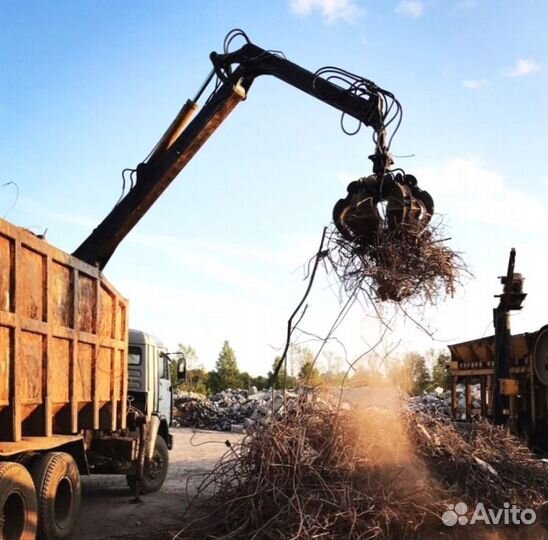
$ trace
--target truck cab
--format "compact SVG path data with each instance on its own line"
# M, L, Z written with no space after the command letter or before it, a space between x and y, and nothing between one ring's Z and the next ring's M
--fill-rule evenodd
M131 406L140 411L149 419L154 415L160 419L160 425L157 433L164 438L170 450L172 446L172 438L168 430L172 419L172 406L173 400L171 376L171 360L166 348L159 339L152 335L139 330L129 329L128 363L128 397Z

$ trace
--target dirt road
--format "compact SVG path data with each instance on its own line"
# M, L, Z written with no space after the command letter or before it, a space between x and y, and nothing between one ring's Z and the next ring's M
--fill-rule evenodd
M223 442L227 440L235 442L241 439L241 435L226 433L203 431L196 432L191 442L193 431L189 429L173 429L174 447L170 454L170 468L166 482L160 492L142 497L143 502L139 504L130 504L131 496L124 477L98 475L82 478L82 506L76 530L73 536L74 540L94 540L145 539L170 540L182 525L182 514L187 502L187 479L189 495L194 494L200 479L194 476L209 471L221 455L228 449Z

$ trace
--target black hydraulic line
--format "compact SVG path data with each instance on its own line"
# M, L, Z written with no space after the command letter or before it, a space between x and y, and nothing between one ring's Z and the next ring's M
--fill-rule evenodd
M137 183L74 252L74 256L102 270L120 243L227 116L246 95L255 78L261 75L271 75L355 118L378 131L382 129L381 100L374 93L357 95L275 54L249 43L234 53L219 55L213 52L210 56L216 74L222 82L194 118L171 145L164 151L152 154L149 161L137 166ZM199 91L199 95L211 80L211 74Z
M247 88L243 87L243 93L235 92L233 85L224 83L218 90L208 106L201 109L173 144L164 153L152 157L149 162L140 164L137 168L137 181L135 185L83 242L72 255L90 264L103 269L120 243L206 141L244 96Z
M211 54L211 59L214 65L221 69L235 63L239 65L246 77L251 77L255 78L262 75L271 75L304 92L328 104L378 131L382 130L382 114L379 96L374 94L355 94L342 87L327 80L276 54L271 53L249 42L237 51L225 55Z
M192 101L197 102L200 98L207 87L213 78L214 74L215 76L215 71L212 69L206 78L201 87L200 87Z

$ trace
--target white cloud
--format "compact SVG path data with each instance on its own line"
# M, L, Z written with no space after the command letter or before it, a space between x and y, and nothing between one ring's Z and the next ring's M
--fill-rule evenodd
M479 78L481 79L477 79L463 80L462 83L463 87L473 90L478 90L484 87L488 84L488 80L485 78Z
M365 13L363 9L356 4L355 0L290 0L290 6L292 11L298 15L303 16L307 16L316 11L320 12L324 21L328 24L333 24L340 21L350 23L354 22L357 18L361 17Z
M96 227L100 220L95 218L67 213L59 212L48 212L46 215L47 218L56 220L67 224L79 226L87 228L92 228Z
M457 2L455 6L455 10L467 10L472 9L476 7L476 1L474 0L462 0L458 2Z
M271 297L268 303L261 299L243 298L239 291L226 287L223 292L209 292L206 288L170 280L160 283L148 279L117 275L115 281L117 288L130 299L130 326L140 328L159 336L169 348L175 347L178 342L190 343L197 349L200 364L211 370L224 339L228 339L236 351L240 369L257 374L266 374L276 353L268 345L283 346L288 308Z
M243 260L264 263L274 263L282 258L285 262L284 254L263 248L259 246L255 246L238 243L215 242L198 238L179 237L175 235L136 232L132 232L128 240L148 248L157 248L169 252L176 249L194 253L203 253L207 255L215 255L221 258L231 257L233 258L237 257Z
M421 17L424 13L424 7L423 3L417 0L401 0L395 9L395 13L402 16L413 18L417 18Z
M527 191L518 183L519 179L507 176L475 160L455 157L414 169L419 185L431 193L436 204L436 211L448 216L450 223L447 233L451 238L447 244L461 252L475 279L467 282L455 298L428 310L427 317L436 327L436 338L444 342L453 343L492 334L491 310L497 302L492 296L501 292L497 276L504 274L510 248L515 247L517 251L516 270L525 276L527 297L525 307L512 323L514 333L533 331L546 323L547 309L546 305L547 291L546 276L548 261L547 241L548 217L548 202L543 191L543 178L534 179L527 184ZM428 348L428 343L413 335L414 348Z
M499 226L503 230L518 230L537 235L546 230L548 217L546 203L542 198L534 197L512 185L497 171L489 169L475 161L459 157L450 159L443 163L418 169L417 174L421 187L431 191L436 202L442 199L445 207L438 204L438 208L444 213L449 213L452 217L469 222Z
M539 71L541 67L534 59L530 59L518 58L513 68L506 71L506 76L514 78L526 76Z

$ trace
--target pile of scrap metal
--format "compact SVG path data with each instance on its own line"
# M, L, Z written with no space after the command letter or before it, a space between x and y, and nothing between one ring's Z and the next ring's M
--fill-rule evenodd
M339 408L331 400L309 399L303 394L287 408L289 413L249 432L240 444L231 444L225 456L206 477L187 511L185 529L178 534L179 538L255 539L320 538L327 540L449 538L448 529L442 518L449 505L461 500L473 508L480 500L486 507L501 508L508 499L518 507L539 510L548 496L548 469L520 441L503 430L480 421L472 432L461 432L447 416L414 410L403 401L398 407ZM474 530L474 535L486 532L479 524ZM516 527L509 526L512 535L516 533Z
M414 529L425 523L434 527L439 518L427 507L431 495L423 494L411 497L401 488L401 446L390 437L379 437L386 424L386 416L338 409L332 402L303 398L293 404L288 414L248 434L240 445L232 444L224 458L205 479L187 510L186 525L178 538L259 539L284 540L288 538L336 540L366 538L412 538ZM438 489L432 484L429 488L435 493ZM388 456L394 457L394 463L389 463Z
M525 442L502 427L496 426L484 419L479 419L473 423L456 423L446 414L438 414L431 409L426 411L413 410L410 408L403 413L409 437L412 441L415 452L426 465L434 478L460 495L460 500L474 504L481 501L485 506L500 508L509 501L522 508L541 509L548 498L548 461L540 458L529 449Z
M284 414L284 403L290 403L297 398L297 394L287 391L283 392L274 390L258 391L254 387L251 391L239 389L222 391L209 397L190 392L184 392L177 395L174 401L174 418L173 422L176 427L186 427L224 431L240 432L256 425L264 425L272 416Z

